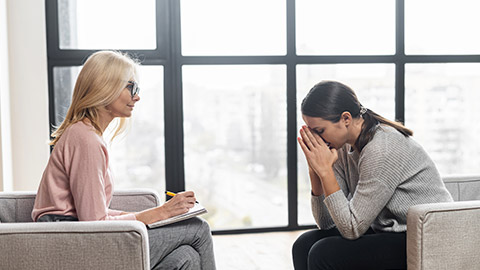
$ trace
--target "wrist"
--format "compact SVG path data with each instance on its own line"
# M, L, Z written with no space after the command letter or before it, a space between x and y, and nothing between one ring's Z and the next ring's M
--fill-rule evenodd
M318 175L322 180L330 178L332 176L334 176L333 169L334 168L327 168L322 170L321 170L318 172L317 173Z
M167 214L165 213L163 205L157 207L148 209L143 211L134 213L136 219L146 224L150 224L154 222L168 218Z
M325 196L325 198L341 189L340 188L334 174L333 169L329 170L327 170L323 172L321 177L322 181L322 185Z
M164 205L162 205L155 208L154 209L155 216L158 220L162 220L166 219L170 217L167 210Z

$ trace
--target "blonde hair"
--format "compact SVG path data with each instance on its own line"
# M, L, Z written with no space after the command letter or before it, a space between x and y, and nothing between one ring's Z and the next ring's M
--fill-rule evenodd
M58 128L51 135L52 139L49 145L55 145L61 137L66 129L73 124L83 120L88 119L99 135L104 135L99 125L99 110L110 104L116 100L124 89L128 80L135 79L137 76L138 61L133 59L126 54L115 51L100 51L93 54L87 59L76 81L74 89L71 103L64 120ZM126 118L120 118L113 135L112 139L125 130Z

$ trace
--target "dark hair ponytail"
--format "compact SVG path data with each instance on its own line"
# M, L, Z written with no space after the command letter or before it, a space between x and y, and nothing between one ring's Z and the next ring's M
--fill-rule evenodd
M405 136L410 136L414 133L405 127L400 123L389 120L362 106L353 90L347 86L339 82L333 81L322 81L314 86L309 92L303 100L301 106L301 110L302 114L312 117L318 117L335 123L339 121L343 112L349 112L353 118L363 117L364 121L360 134L355 143L355 147L360 152L363 148L373 137L376 131L376 127L379 123L392 126Z

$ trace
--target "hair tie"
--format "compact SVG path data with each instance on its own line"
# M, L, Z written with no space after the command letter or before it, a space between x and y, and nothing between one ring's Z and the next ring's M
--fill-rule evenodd
M362 117L367 111L368 109L362 106L360 106L360 111L359 115Z

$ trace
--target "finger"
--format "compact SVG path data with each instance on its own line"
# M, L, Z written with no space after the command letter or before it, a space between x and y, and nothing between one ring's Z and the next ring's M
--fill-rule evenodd
M319 144L317 145L323 146L325 145L326 147L326 144L324 140L318 133L314 132L312 132L312 134L315 139L315 141Z
M332 152L334 159L335 162L338 158L338 151L334 148L330 149L331 153Z
M317 145L318 147L319 143L315 137L314 136L314 132L309 127L305 126L303 128L305 133L310 141L315 148Z
M194 192L192 191L184 191L179 193L176 195L180 194L184 196L185 197L192 197L194 196Z
M196 201L196 198L194 197L188 197L186 200L187 203L190 204L194 205Z
M309 149L304 142L302 138L298 137L297 139L301 148L305 155L309 150Z
M194 191L193 193L193 191L186 191L178 193L176 197L178 197L183 201L195 201Z
M300 134L302 138L303 142L307 147L310 150L314 148L316 146L313 143L311 139L308 135L306 129L305 131L305 127L302 127L302 129L300 129Z

